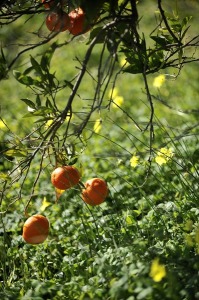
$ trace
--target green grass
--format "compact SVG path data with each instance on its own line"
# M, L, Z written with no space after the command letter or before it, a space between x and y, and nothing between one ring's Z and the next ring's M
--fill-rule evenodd
M115 82L119 93L125 100L120 108L102 109L94 113L79 139L73 135L66 140L68 154L64 153L66 159L70 159L71 143L75 145L76 165L82 173L82 182L93 177L102 177L108 182L109 194L105 202L99 207L89 207L81 200L81 188L78 186L64 192L58 200L50 180L50 175L54 167L54 157L52 149L43 156L44 144L28 169L23 169L23 164L5 180L5 176L21 162L21 157L12 158L1 155L0 160L2 190L0 222L0 258L1 263L0 276L0 298L7 300L17 299L28 300L52 299L103 300L157 300L161 299L178 300L192 300L199 299L198 284L199 256L198 189L198 169L199 163L197 103L198 93L198 63L185 66L177 78L173 77L175 70L168 69L161 73L167 74L165 83L158 89L153 86L153 79L160 74L149 75L148 80L155 107L154 126L155 137L152 154L150 151L150 129L144 130L149 120L151 112L144 88L143 79L140 75L120 74ZM1 116L10 129L2 126L0 134L2 148L16 146L21 147L23 151L30 151L39 136L33 134L34 140L28 139L30 132L38 126L34 119L22 117L27 113L27 105L19 99L26 98L35 101L34 92L17 82L10 71L9 79L1 82ZM76 58L83 59L86 47L83 37L75 40L70 44L56 50L52 60L52 72L56 71L56 75L60 82L73 79L80 65ZM28 215L40 213L48 217L51 226L49 237L43 244L34 246L25 243L21 235L24 222L27 217L24 212L28 203ZM94 92L95 84L92 77L87 74L78 91L81 96L74 99L74 116L72 120L72 129L77 128L85 111L88 111ZM60 110L66 105L71 90L67 88L60 91L56 97L56 103ZM155 161L162 146L173 151L173 157L164 157L166 163L161 165ZM96 77L97 71L99 47L94 52L89 65L89 73ZM13 68L24 71L29 63L28 54ZM152 263L158 259L157 271L160 281L155 281L156 277L151 275ZM98 133L94 132L93 127L97 118L102 118L102 127ZM130 159L135 153L139 158L138 164L135 168L130 165ZM18 34L26 40L21 31L22 21L18 20ZM60 33L59 42L63 42L67 36ZM108 102L108 89L103 101L105 106ZM42 15L39 15L37 26L42 23ZM152 10L149 4L143 3L143 8L147 7ZM135 123L139 125L142 131L136 127ZM149 19L144 26L151 23ZM162 266L165 271L164 277L162 271ZM55 148L60 146L55 142ZM43 206L47 200L48 206ZM60 137L63 132L61 128ZM35 58L40 59L40 55Z

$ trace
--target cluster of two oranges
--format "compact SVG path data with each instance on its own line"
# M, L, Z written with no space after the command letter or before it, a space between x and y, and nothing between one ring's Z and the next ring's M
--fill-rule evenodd
M49 233L49 221L45 216L41 215L34 215L29 217L24 224L23 229L23 237L26 242L30 244L39 244L44 242L47 237ZM81 197L85 203L90 204L88 205L94 206L99 205L104 202L108 194L108 187L106 183L103 179L99 178L94 178L87 180L85 184L84 187L81 191ZM80 179L81 177L79 171L73 166L66 166L58 167L51 173L51 181L55 188L62 190L66 190L71 188L77 185L81 186L80 183Z
M63 0L58 1L54 0L42 0L43 6L44 4L45 9L50 10L50 11L46 18L46 25L49 30L55 32L62 32L67 30L72 34L76 36L89 30L89 28L88 23L86 26L86 21L85 14L82 8L79 7L67 13L62 9L65 5L65 1Z
M93 206L101 204L105 199L108 193L108 188L106 183L103 179L99 178L93 178L88 180L87 180L85 184L83 185L84 187L81 192L81 196L84 201L88 204ZM79 171L73 166L67 165L69 166L64 166L56 168L52 173L51 176L51 181L52 183L55 187L56 188L60 190L66 190L71 188L80 183L80 176L81 178Z

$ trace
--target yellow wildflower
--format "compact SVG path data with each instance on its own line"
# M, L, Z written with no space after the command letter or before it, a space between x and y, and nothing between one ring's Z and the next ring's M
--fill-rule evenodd
M165 157L161 156L157 156L155 159L156 163L161 166L162 165L167 163L167 161Z
M127 61L125 57L121 57L119 61L120 66L123 67L125 66L126 67L130 65Z
M159 88L162 86L165 81L165 75L161 74L163 75L160 75L154 78L153 85L154 87Z
M100 124L102 124L102 120L101 119L97 119L95 122L93 129L93 130L95 133L99 133L99 132L101 129L102 125Z
M113 102L112 104L114 108L118 108L118 106L121 106L123 104L124 100L123 96L118 95L118 90L115 86L113 89L109 91L109 99L110 97Z
M45 123L45 128L48 129L51 125L53 122L53 120L51 119L49 120Z
M54 121L56 119L49 119L45 124L44 128L45 126L45 129L48 129ZM68 122L73 119L73 115L67 115L66 120L66 122Z
M166 275L166 269L164 265L159 263L159 258L155 258L152 262L150 271L149 276L156 282L160 282Z
M121 96L116 96L113 100L113 107L116 108L117 108L117 107L122 105L124 101L124 98Z
M109 91L108 97L112 99L114 99L117 95L118 97L118 88L115 87Z
M6 126L3 120L0 120L0 129L7 127Z
M46 197L44 197L42 204L40 208L40 211L44 211L47 207L51 205L51 203L47 201Z
M56 200L58 201L61 196L65 191L66 190L62 190L55 188Z
M159 152L158 150L157 156L155 158L156 163L160 165L160 166L167 163L173 156L174 154L171 148L167 149L168 148L161 148Z
M72 113L71 115L67 115L66 120L68 122L73 119L73 115L74 116Z
M130 163L131 167L135 168L138 164L139 160L139 157L138 156L134 154L131 158L130 161Z

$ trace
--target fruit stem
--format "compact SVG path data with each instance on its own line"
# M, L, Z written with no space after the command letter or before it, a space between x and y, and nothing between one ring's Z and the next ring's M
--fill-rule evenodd
M78 184L80 187L80 188L84 188L85 190L85 186L80 180Z

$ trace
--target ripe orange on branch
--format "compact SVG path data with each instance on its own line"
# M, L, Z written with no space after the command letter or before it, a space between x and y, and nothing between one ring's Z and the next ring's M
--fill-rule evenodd
M70 23L69 32L74 35L80 35L78 34L84 33L90 29L88 25L86 25L86 23L85 12L82 10L83 9L79 7L73 10L69 13Z
M48 9L54 8L56 6L62 7L66 5L67 4L67 0L56 0L58 1L54 0L42 0L42 2L45 8Z
M42 0L42 2L45 8L48 9L49 9L54 6L54 0Z
M69 27L70 21L69 17L67 13L61 10L60 11L54 12L49 13L47 17L46 18L46 25L49 30L55 32L61 32L66 31Z
M71 166L67 165L69 166L64 166L56 168L52 173L51 176L51 181L54 186L58 189L61 190L65 190L70 188L78 184L80 179L80 174L78 170L73 166Z
M45 216L41 215L33 215L26 220L23 226L23 231L22 235L24 240L28 243L31 244L39 244L44 242L48 236L49 232L49 222L47 218Z
M94 179L87 180L87 182L85 184L85 189L82 190L82 199L88 204L92 206L95 206L100 204L103 203L106 198L108 194L108 188L107 184L103 179L97 178L92 178Z

